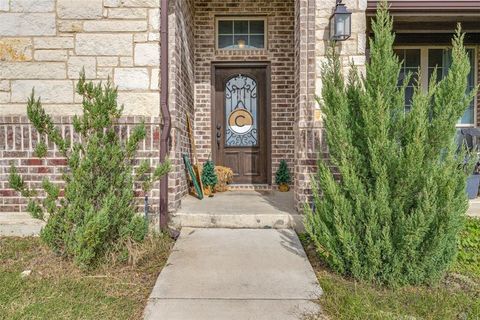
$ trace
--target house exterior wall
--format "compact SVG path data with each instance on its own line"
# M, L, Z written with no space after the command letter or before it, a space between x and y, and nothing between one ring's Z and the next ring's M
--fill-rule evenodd
M133 127L144 120L147 128L147 140L140 146L139 157L149 159L152 165L158 164L160 130L159 83L159 14L160 0L0 0L0 212L25 211L26 201L8 187L8 173L11 163L15 164L24 175L30 187L38 188L44 178L60 182L65 162L51 144L46 160L34 158L33 152L38 136L26 117L26 100L33 86L65 137L73 141L72 116L80 111L81 98L74 92L80 69L85 68L87 78L96 82L111 79L119 89L119 102L125 104L125 113L118 128L126 138ZM191 152L185 115L190 115L193 122L198 155L202 164L212 153L212 135L211 70L212 62L269 62L271 66L271 174L272 182L281 159L285 159L293 173L295 202L300 212L311 197L311 177L315 172L318 155L328 158L328 151L325 145L321 106L315 101L315 96L321 96L321 75L329 34L329 18L335 5L336 0L171 0L169 11L169 103L172 119L171 144L169 154L173 169L169 176L169 211L174 212L181 204L181 200L188 192L187 177L181 154ZM266 16L268 36L266 50L218 51L215 46L215 20L216 16ZM346 72L351 61L363 72L367 45L366 32L367 0L343 0L352 13L352 36L346 41L337 44ZM152 218L158 211L159 187L156 183L150 197ZM480 65L480 47L476 42L477 56ZM480 122L480 112L476 111L477 127Z
M292 170L294 166L294 148L295 80L294 76L295 68L294 33L295 9L294 0L275 0L267 1L245 0L195 0L195 131L197 150L201 162L207 160L212 153L211 124L212 109L211 98L211 63L215 61L219 62L232 61L240 62L267 61L271 63L271 127L272 171L270 174L274 183L274 175L279 166L280 160L285 159ZM240 50L236 51L222 50L216 50L215 43L215 16L249 16L263 16L267 18L267 29L268 33L267 46L266 50Z
M152 165L158 164L160 124L158 74L159 69L159 0L44 0L40 1L0 0L0 211L7 212L25 211L26 201L8 187L8 172L11 163L15 164L23 175L30 187L38 188L44 178L60 182L64 161L50 143L46 160L35 158L33 152L38 136L26 117L26 100L34 87L48 113L53 115L64 136L73 140L72 116L80 111L81 99L74 91L81 69L85 68L86 77L96 82L111 79L118 88L118 101L126 106L118 129L127 137L132 127L145 120L147 131L147 139L140 147L139 158L149 159ZM157 212L159 192L157 184L151 194L151 212Z

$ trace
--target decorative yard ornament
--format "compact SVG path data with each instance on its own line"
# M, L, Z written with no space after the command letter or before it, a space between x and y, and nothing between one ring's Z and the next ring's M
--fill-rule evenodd
M330 18L330 39L334 41L344 41L348 39L351 35L351 16L352 12L348 10L346 6L342 2L342 0L336 0L336 6L333 13Z

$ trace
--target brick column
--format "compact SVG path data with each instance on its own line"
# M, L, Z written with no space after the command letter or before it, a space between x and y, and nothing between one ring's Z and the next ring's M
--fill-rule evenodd
M299 211L303 210L305 204L311 200L311 177L316 171L316 163L319 156L323 158L328 157L328 152L323 137L324 133L321 108L315 100L315 96L321 96L322 85L321 80L322 62L324 62L329 38L329 19L334 9L336 0L301 0L296 2L295 56L296 60L296 101L295 124L296 128L295 147L295 202ZM365 63L366 31L366 19L365 12L367 0L346 0L345 4L352 13L352 36L346 41L337 44L346 73L351 60L362 69Z

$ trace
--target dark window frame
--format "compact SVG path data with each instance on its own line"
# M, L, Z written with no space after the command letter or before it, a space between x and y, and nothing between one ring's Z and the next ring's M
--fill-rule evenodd
M268 44L268 28L267 17L263 16L220 16L215 18L215 46L216 50L225 51L232 51L253 50L260 51L267 50ZM235 36L247 36L250 43L250 36L263 36L263 47L250 47L247 43L244 48L236 47L220 47L219 42L221 36L232 36L232 46L236 45L234 42ZM233 26L232 33L225 34L219 32L220 27L219 26L220 22L224 22L225 21L232 21ZM253 21L263 21L263 33L250 33L250 23ZM235 23L241 21L248 21L248 29L246 33L235 33L234 27Z

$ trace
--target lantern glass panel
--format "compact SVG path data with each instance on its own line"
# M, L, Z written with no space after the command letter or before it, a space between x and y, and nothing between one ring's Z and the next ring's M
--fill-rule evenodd
M336 38L342 38L345 36L346 28L346 22L347 18L346 15L342 14L336 14L335 17L336 23L335 21L336 26L335 35Z

